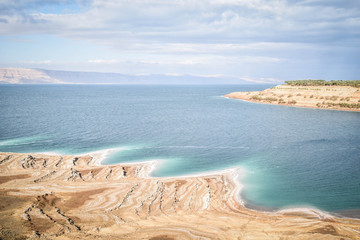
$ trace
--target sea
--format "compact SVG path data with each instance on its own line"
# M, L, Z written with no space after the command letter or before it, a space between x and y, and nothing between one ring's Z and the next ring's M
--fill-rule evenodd
M261 104L225 98L225 94L236 91L251 91L267 89L272 85L247 85L176 86L144 85L0 85L0 152L41 152L61 154L81 154L97 151L110 151L103 164L159 160L159 164L151 174L156 177L194 175L234 168L241 169L240 180L243 186L241 197L249 207L270 211L286 208L301 207L309 207L336 214L360 218L360 112L339 111Z

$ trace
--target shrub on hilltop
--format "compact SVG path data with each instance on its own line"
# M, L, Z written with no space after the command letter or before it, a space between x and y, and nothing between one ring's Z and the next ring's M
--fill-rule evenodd
M285 81L285 83L291 86L350 86L360 88L360 80L333 80L329 81L321 80L314 80L308 79L310 80L293 80Z

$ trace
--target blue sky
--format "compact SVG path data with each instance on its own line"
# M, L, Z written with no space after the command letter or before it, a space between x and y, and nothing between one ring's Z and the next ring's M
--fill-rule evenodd
M128 74L154 74L215 76L234 77L250 80L269 82L293 79L315 78L328 79L360 79L360 0L200 0L196 1L184 0L47 0L0 0L0 67L18 67L84 71L113 72Z

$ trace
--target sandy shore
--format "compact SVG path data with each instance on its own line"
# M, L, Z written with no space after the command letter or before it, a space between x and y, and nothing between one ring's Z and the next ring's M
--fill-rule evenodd
M292 86L283 84L285 85L279 85L275 87L261 91L243 92L235 92L225 95L225 97L267 104L285 105L289 106L300 107L315 108L339 110L352 111L360 111L360 89L358 88L347 86Z
M295 239L360 239L360 219L337 218L312 209L295 209L269 213L246 209L238 199L240 187L234 179L239 173L236 169L207 175L170 178L158 178L148 177L156 162L130 164L100 165L105 153L101 151L79 156L8 153L0 153L0 239L7 239L164 239Z

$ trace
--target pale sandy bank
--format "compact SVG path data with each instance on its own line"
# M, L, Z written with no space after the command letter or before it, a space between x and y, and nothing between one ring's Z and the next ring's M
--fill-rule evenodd
M155 178L147 177L155 163L123 164L103 166L99 164L99 158L104 157L99 151L90 156L62 156L38 154L0 153L0 239L164 239L337 239L360 239L360 220L333 217L314 210L290 210L273 213L260 212L244 208L237 199L239 189L234 181L234 171L204 176L169 178Z
M235 92L225 95L225 97L261 103L293 106L298 107L303 107L329 109L352 111L360 111L360 89L355 87L345 86L301 86L279 85L275 87L261 91L243 92Z

